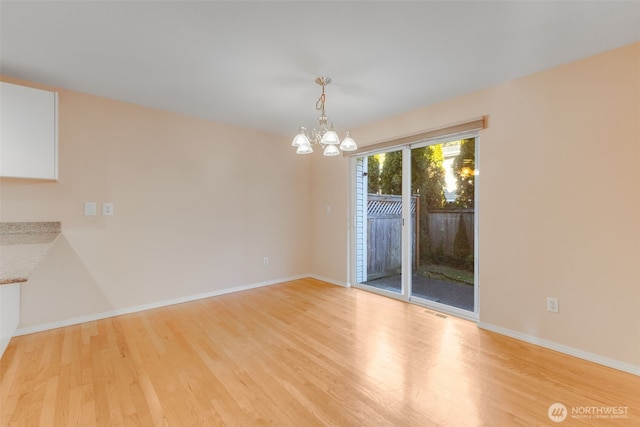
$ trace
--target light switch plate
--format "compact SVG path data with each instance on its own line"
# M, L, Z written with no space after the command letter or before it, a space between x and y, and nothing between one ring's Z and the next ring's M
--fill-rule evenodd
M112 202L104 202L102 205L102 215L105 216L110 216L114 215L114 206Z
M95 216L96 214L96 202L84 202L84 215L87 216Z

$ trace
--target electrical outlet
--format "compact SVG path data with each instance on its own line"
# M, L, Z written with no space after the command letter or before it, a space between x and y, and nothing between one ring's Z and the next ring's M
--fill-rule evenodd
M559 312L559 308L558 299L554 297L547 297L547 311L556 313Z
M264 257L263 262L263 263L265 266L269 265L269 257Z

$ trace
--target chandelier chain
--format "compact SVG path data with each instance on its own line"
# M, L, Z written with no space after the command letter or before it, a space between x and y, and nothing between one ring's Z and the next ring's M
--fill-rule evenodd
M325 91L325 86L326 85L322 84L322 93L316 103L316 110L321 110L322 116L326 115L325 114L325 94L324 89Z

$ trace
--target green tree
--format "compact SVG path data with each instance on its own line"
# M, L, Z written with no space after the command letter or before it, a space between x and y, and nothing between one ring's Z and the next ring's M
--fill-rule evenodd
M374 155L368 156L367 161L368 167L367 174L368 190L367 190L369 194L377 194L380 189L380 154L376 154Z
M443 166L443 156L441 143L412 150L412 188L413 194L418 194L421 199L421 205L429 209L438 209L443 207L445 203L444 191L445 183L445 172Z
M419 232L420 257L422 262L427 262L436 256L437 248L432 247L428 219L430 210L442 208L445 202L444 193L444 175L442 146L439 144L418 148L412 150L412 194L419 196L420 209L419 210L420 216L418 220Z
M444 193L444 175L442 145L434 145L411 150L411 181L412 193L420 196L424 205L430 208L442 208L445 202ZM402 191L402 150L384 154L380 176L380 187L383 194L399 195Z
M457 182L457 192L456 207L464 209L470 209L474 208L475 174L475 138L461 140L460 153L455 159L453 165L453 169Z
M383 161L382 168L380 175L380 186L382 194L394 195L398 195L402 194L402 151L392 151L394 152L385 153Z
M453 247L453 253L456 263L461 266L464 266L467 258L471 253L469 240L466 229L466 225L462 214L460 214L456 233L454 238Z

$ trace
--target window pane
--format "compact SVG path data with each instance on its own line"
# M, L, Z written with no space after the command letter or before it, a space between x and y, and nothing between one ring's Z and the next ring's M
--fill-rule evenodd
M412 178L412 205L414 200L416 204L416 215L412 217L413 233L412 282L411 295L474 312L474 226L475 138L460 140L412 149L411 154Z
M367 253L366 272L364 283L371 286L397 293L401 293L402 247L402 151L395 151L386 153L373 155L366 157L366 243Z

